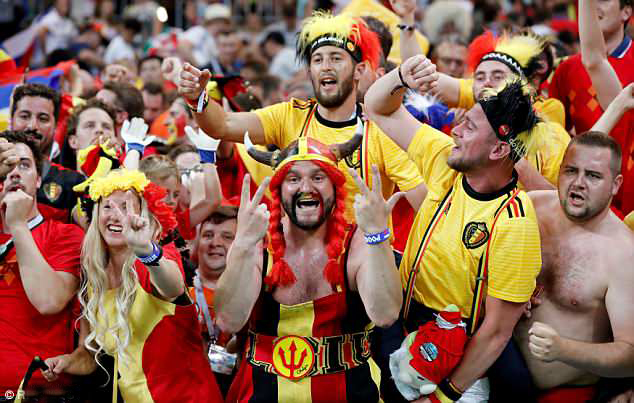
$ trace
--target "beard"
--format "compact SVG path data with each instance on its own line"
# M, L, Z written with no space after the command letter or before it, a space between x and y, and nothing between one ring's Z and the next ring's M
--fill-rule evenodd
M563 195L562 196L560 191L560 204L567 218L574 222L585 222L595 217L607 208L611 203L611 194L598 200L591 201L586 198L583 206L579 207L573 206L569 204L568 196L568 192Z
M319 104L326 108L335 108L341 106L353 91L353 77L352 74L350 76L340 81L338 79L338 86L337 91L333 94L326 95L321 93L319 81L316 82L311 76L311 80L316 98Z
M319 217L315 222L309 223L300 221L297 215L297 201L305 194L302 192L298 192L289 200L282 200L282 206L292 224L305 231L312 231L318 229L330 216L334 207L335 202L334 197L326 200L322 200L321 195L318 195L321 209Z

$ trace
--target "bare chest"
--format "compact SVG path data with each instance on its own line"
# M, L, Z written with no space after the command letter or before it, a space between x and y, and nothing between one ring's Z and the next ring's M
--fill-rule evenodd
M604 306L604 297L607 287L605 279L607 274L609 261L604 252L590 242L594 241L585 237L544 237L542 241L542 253L543 267L538 279L538 284L544 287L545 297L555 304L562 308L580 312L592 311Z
M323 253L314 253L299 251L301 252L286 255L286 260L291 268L296 278L296 282L292 285L288 287L280 287L275 290L274 294L274 298L279 302L286 305L293 305L315 300L326 296L332 293L333 289L324 277L323 271L327 262L327 256Z

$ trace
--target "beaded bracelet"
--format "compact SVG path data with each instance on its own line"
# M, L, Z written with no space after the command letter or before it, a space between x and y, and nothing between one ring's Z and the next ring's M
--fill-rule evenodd
M390 237L390 231L388 227L385 231L379 233L369 234L364 234L365 238L367 244L372 245L378 244L383 242L389 239Z
M147 256L141 256L137 255L137 259L147 266L159 266L159 261L163 255L162 247L154 242L152 242L152 247L153 249L151 254Z

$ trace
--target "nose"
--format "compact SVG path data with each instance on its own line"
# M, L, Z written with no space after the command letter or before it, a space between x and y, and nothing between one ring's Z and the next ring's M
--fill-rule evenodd
M578 189L583 190L586 188L586 183L584 175L582 171L578 172L574 179L572 185L573 183L574 188Z
M312 191L312 187L308 179L305 178L301 180L300 187L300 191L304 193L308 193Z

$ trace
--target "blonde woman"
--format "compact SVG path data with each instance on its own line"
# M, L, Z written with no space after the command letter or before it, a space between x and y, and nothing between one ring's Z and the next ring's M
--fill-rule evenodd
M115 357L115 394L118 383L124 402L176 401L181 402L213 402L222 400L207 360L201 348L200 330L195 309L186 294L179 254L171 243L161 246L160 242L176 224L172 211L164 204L165 190L153 184L139 171L116 170L90 184L89 195L93 203L91 221L85 236L82 251L82 285L79 297L82 307L82 345L71 354L46 359L50 369L43 374L49 379L54 379L61 371L79 375L93 372L98 362L92 358L104 352Z

